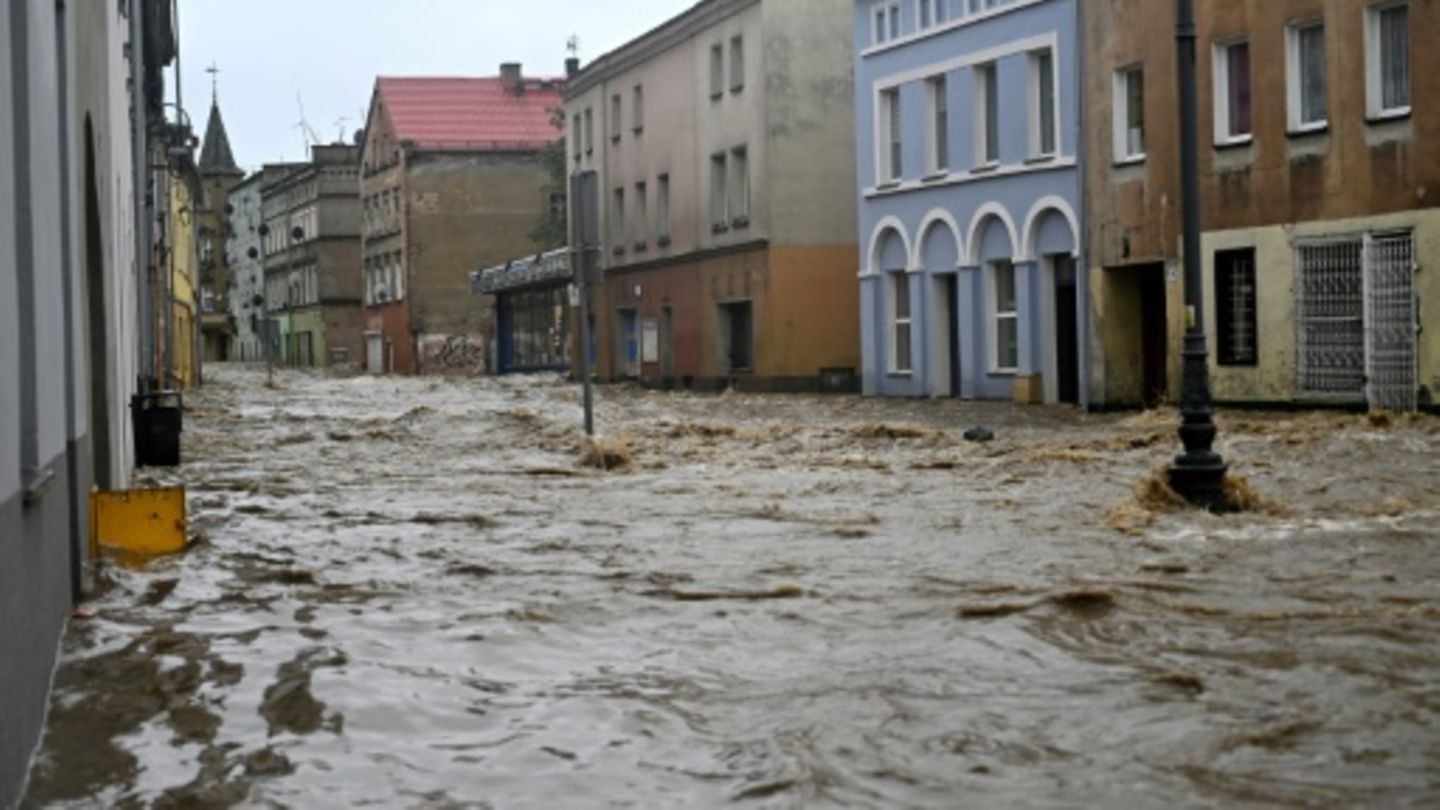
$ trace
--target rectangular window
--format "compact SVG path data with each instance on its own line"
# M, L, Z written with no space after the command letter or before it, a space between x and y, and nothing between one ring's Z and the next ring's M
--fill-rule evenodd
M592 154L594 150L594 142L593 109L588 107L584 110L584 129L585 151L588 154Z
M1255 366L1258 362L1257 333L1257 298L1255 249L1218 251L1215 256L1215 283L1217 330L1217 360L1221 366Z
M1142 67L1134 67L1116 71L1114 85L1114 108L1113 131L1114 157L1117 164L1142 160L1145 156L1145 119L1144 110L1145 94L1144 73Z
M1214 54L1215 108L1216 145L1245 143L1250 141L1252 133L1250 64L1250 51L1248 42L1240 41L1215 46Z
M712 228L714 232L721 232L728 229L727 212L726 177L726 153L717 153L711 157L711 190L710 199Z
M622 98L618 93L612 95L611 104L610 136L613 142L617 142L620 140L622 131Z
M1290 26L1287 30L1287 98L1289 129L1294 132L1325 128L1328 117L1326 56L1325 51L1325 27L1321 21Z
M928 169L931 174L942 174L948 170L950 163L949 135L948 92L948 78L942 74L928 80L926 85L930 118L927 143Z
M582 130L582 115L576 114L573 119L573 124L571 134L571 138L573 142L573 149L574 155L577 159L581 157L583 151Z
M611 230L612 251L617 254L623 253L626 232L625 221L625 192L623 188L616 188L613 192L613 201L610 220Z
M1049 157L1055 155L1057 148L1057 123L1053 50L1045 49L1031 54L1030 61L1031 83L1031 157Z
M934 0L919 0L919 25L921 29L928 29L934 25L934 19L933 12Z
M898 182L903 175L903 148L900 92L898 88L892 88L881 92L881 126L885 145L882 160L881 183Z
M724 50L722 44L716 44L711 47L710 58L710 92L712 99L717 99L723 96L724 88Z
M644 251L648 246L648 191L646 183L637 183L635 187L634 236L636 251Z
M909 275L904 272L891 272L890 276L892 341L891 350L891 373L907 374L912 371L912 322Z
M1371 118L1399 117L1409 114L1411 109L1411 94L1408 2L1391 2L1371 6L1366 13L1366 50L1367 112Z
M750 206L750 192L748 168L748 154L745 146L730 151L730 180L728 194L728 206L731 223L736 227L743 227L749 224Z
M632 94L632 128L635 133L640 133L644 128L644 90L643 86L638 84L634 86Z
M872 36L873 44L880 45L897 39L900 35L900 0L893 0L876 6L872 20Z
M657 213L656 232L658 242L662 247L669 243L670 235L670 178L668 174L661 174L657 179Z
M730 91L737 92L744 88L745 78L744 49L743 37L735 36L730 41Z
M998 99L998 83L997 66L993 63L975 66L975 102L974 116L976 124L977 164L981 166L997 165L1000 161Z
M991 364L993 373L1015 373L1019 366L1019 321L1018 317L1015 270L1010 261L997 261L990 264L991 288Z

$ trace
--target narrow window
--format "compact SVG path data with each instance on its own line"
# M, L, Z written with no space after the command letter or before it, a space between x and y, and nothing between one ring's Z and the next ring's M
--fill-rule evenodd
M712 99L717 99L723 96L724 82L724 52L722 44L716 44L711 47L710 64L710 91Z
M637 252L646 250L648 246L648 191L647 186L644 182L635 184L634 238L635 242L635 248Z
M999 150L998 91L997 67L993 62L975 67L975 109L974 113L977 130L977 164L984 166L998 164L1000 159Z
M656 230L658 243L662 248L669 243L670 237L670 178L668 174L661 174L657 179L657 217Z
M1411 94L1408 2L1378 4L1368 9L1366 18L1367 110L1371 118L1399 117L1410 113Z
M611 111L610 134L612 142L617 142L621 139L622 125L622 100L619 93L612 95L611 104Z
M907 272L890 272L892 337L891 356L891 372L899 374L909 374L912 370L912 352L911 339L912 321L909 279Z
M897 39L900 35L901 23L900 17L901 11L899 2L892 2L888 9L888 18L889 26L888 35L891 40Z
M991 322L992 366L995 372L1012 373L1019 369L1019 328L1014 265L1008 261L998 261L991 264Z
M1050 48L1032 53L1030 63L1032 78L1031 98L1032 102L1031 124L1034 134L1031 141L1033 157L1047 157L1055 155L1057 150L1056 103L1053 53Z
M571 138L573 142L573 149L575 158L579 159L583 152L582 129L582 117L578 113L574 116L571 134Z
M1287 32L1287 97L1289 128L1292 132L1324 128L1328 117L1326 58L1325 53L1325 28L1322 22L1290 26Z
M717 233L728 229L726 203L726 153L718 153L711 156L711 210L712 230Z
M927 83L927 91L931 116L928 141L929 171L934 174L940 174L948 170L950 164L949 149L948 82L944 74L931 78Z
M933 11L933 6L934 0L919 0L919 26L923 29L928 29L934 24Z
M644 128L644 89L642 85L636 84L633 89L632 100L632 128L635 133L640 133Z
M734 36L730 42L730 88L732 92L738 92L743 89L745 81L744 46L742 36Z
M1218 349L1218 364L1228 366L1255 366L1258 362L1257 331L1257 294L1255 268L1255 249L1217 251L1215 258L1215 283L1217 311Z
M593 109L588 107L584 110L584 130L585 150L587 154L592 154L594 149Z
M1250 67L1250 51L1248 42L1242 41L1215 46L1215 70L1216 144L1223 145L1248 142L1252 134Z
M745 146L730 151L730 180L728 192L728 206L731 223L736 227L743 227L749 224L750 206L750 193L748 167L748 154Z
M903 149L900 93L897 87L882 92L882 124L885 140L884 164L882 174L882 182L898 182L903 174Z
M875 9L872 21L872 44L879 45L886 43L885 28L886 30L886 10L882 5Z
M625 225L625 192L623 188L616 188L613 192L613 202L611 214L611 239L614 253L619 254L623 253L626 230Z
M1119 163L1138 161L1145 157L1145 119L1144 112L1145 94L1144 73L1142 67L1133 67L1118 71L1115 76L1114 89L1114 122L1113 126L1114 158Z

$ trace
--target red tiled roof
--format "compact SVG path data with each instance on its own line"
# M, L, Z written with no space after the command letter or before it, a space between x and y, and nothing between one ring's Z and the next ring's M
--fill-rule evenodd
M401 77L379 77L376 88L387 109L397 140L413 142L420 149L463 151L478 151L512 149L538 149L561 138L563 134L552 124L552 110L563 106L563 81L525 78L523 93L513 92L498 78Z

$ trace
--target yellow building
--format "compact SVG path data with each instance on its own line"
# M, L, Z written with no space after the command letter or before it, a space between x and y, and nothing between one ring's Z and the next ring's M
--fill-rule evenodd
M192 160L183 159L173 163L167 177L170 203L166 239L169 282L167 307L168 321L164 330L165 348L164 352L165 386L180 390L192 389L200 380L200 341L197 233L200 192L199 177Z

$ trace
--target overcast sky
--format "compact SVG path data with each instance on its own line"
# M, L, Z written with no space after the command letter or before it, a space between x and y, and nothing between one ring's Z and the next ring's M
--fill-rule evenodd
M690 7L696 0L425 0L179 0L184 102L201 137L211 101L211 77L205 70L214 63L219 69L219 102L237 162L249 170L264 163L303 158L304 147L297 94L303 99L305 118L322 139L332 141L343 127L348 139L361 126L376 75L496 75L501 62L521 61L526 75L562 76L568 38L579 36L581 60L587 62Z

